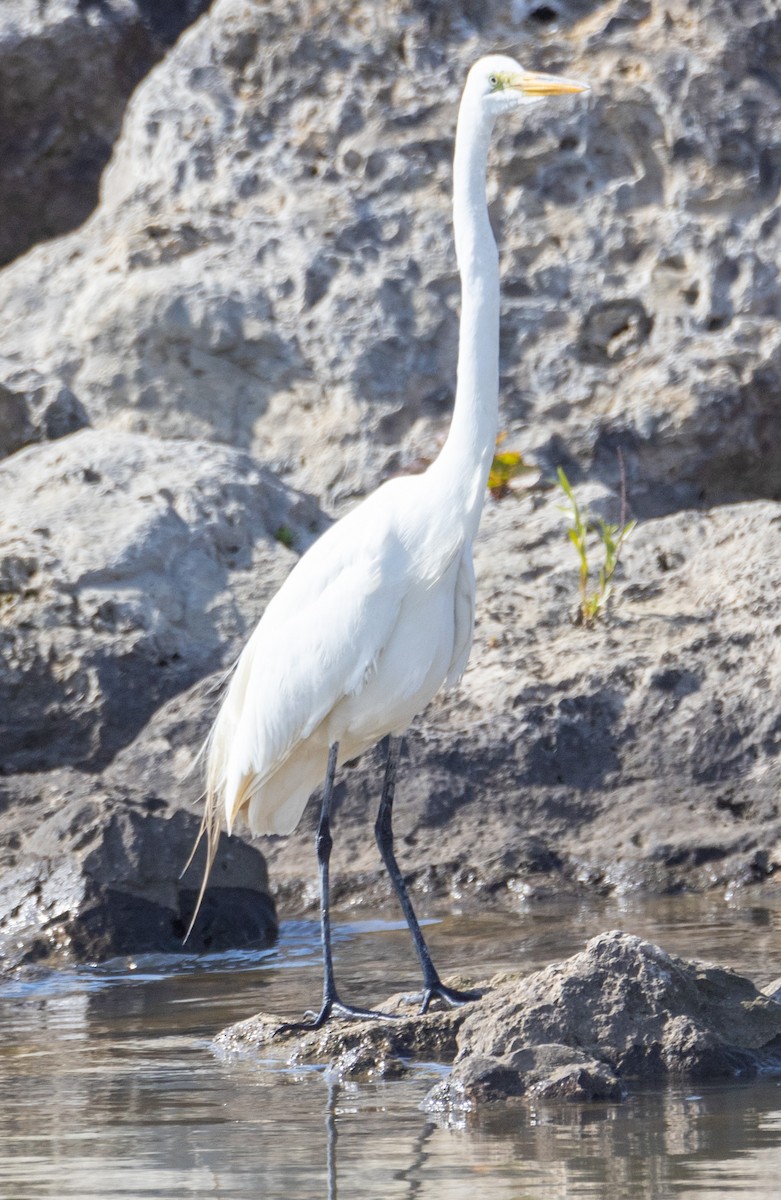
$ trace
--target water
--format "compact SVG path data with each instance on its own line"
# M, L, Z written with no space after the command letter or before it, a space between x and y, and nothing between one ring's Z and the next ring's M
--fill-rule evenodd
M636 1092L623 1106L519 1106L466 1125L433 1120L418 1107L443 1068L421 1063L404 1079L369 1085L334 1085L320 1070L297 1070L247 1057L224 1061L213 1054L209 1041L220 1028L261 1008L293 1016L320 997L318 930L314 922L290 922L274 951L195 958L152 957L53 975L0 988L0 1200L107 1200L176 1200L194 1197L265 1200L436 1198L502 1200L654 1200L726 1197L736 1200L777 1200L781 1190L781 1084L776 1079L717 1087L688 1086ZM509 967L535 968L575 951L595 932L617 927L652 938L671 951L732 965L764 984L781 974L781 898L748 893L730 904L711 898L680 897L662 901L535 905L522 913L446 919L428 928L440 967L480 963L486 973ZM346 997L373 1004L416 979L406 930L398 922L382 919L338 924L337 975Z

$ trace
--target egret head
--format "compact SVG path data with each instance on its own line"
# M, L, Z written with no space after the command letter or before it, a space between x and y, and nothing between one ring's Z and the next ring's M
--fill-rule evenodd
M572 79L525 70L520 64L509 56L493 54L481 58L471 67L468 78L468 88L482 109L493 116L551 96L575 94L590 91L589 86Z

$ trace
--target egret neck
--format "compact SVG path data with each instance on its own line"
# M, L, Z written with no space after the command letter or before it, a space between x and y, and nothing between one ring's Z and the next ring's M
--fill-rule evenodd
M477 532L496 440L498 416L499 292L498 253L488 217L486 198L487 157L494 121L466 92L459 111L454 158L454 238L462 289L456 394L451 428L439 457L431 469L450 494L455 513L463 520L466 539L471 541Z

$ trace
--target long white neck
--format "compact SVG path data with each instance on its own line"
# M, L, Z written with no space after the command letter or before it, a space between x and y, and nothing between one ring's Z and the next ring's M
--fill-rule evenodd
M459 516L463 518L469 539L477 532L496 439L498 415L499 291L498 253L488 218L485 189L487 158L493 122L464 97L459 113L454 156L454 236L462 289L456 396L451 427L443 449L431 470L438 476Z

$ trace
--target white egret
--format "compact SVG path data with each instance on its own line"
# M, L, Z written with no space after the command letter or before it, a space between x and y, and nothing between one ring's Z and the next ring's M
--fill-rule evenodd
M497 433L499 320L499 260L488 217L485 190L488 148L496 117L541 98L587 91L586 85L564 78L527 71L509 56L493 55L479 59L469 72L459 110L454 157L454 232L462 295L455 404L450 431L438 457L423 475L391 479L335 524L305 553L269 604L238 661L207 744L207 789L204 822L211 864L224 811L229 832L240 815L254 834L286 834L294 829L313 790L324 780L316 847L320 876L324 984L321 1010L305 1028L318 1028L334 1013L350 1016L378 1015L343 1003L336 991L331 953L329 909L330 810L336 768L390 734L388 760L375 830L378 845L413 937L423 973L422 1013L434 997L458 1005L474 997L442 984L423 937L393 851L392 808L401 734L444 684L454 684L464 671L471 646L475 597L472 544L478 528Z

